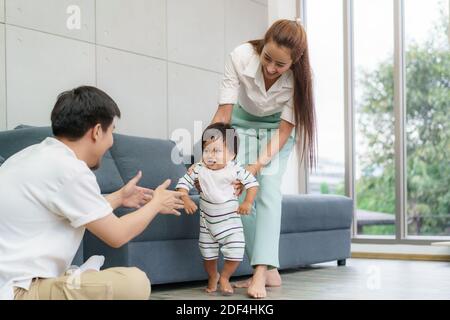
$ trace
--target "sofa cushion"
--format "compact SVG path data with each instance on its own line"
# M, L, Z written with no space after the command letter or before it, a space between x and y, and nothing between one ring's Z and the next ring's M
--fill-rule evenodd
M282 209L281 234L309 232L330 230L349 229L351 225L352 217L349 213L352 209L352 200L348 197L329 195L283 195ZM199 215L197 211L194 215L188 215L182 210L182 216L178 217L167 215L158 215L152 222L147 229L132 241L178 240L181 239L193 239L198 238L199 232ZM118 215L122 215L132 210L120 209ZM198 204L199 195L191 197Z
M20 129L32 128L34 128L37 126L34 126L21 124L17 126L13 129L15 130Z
M94 171L95 176L96 174L97 181L100 187L102 194L108 194L116 191L121 188L125 184L115 164L115 162L110 152L111 151L107 151L103 157L100 167Z
M305 195L286 195L283 197L282 212L281 233L291 233L323 230L346 229L350 228L352 220L352 215L348 213L353 211L353 203L351 199L347 197L334 195L316 195L309 194Z
M6 159L12 155L31 145L40 143L46 138L53 135L49 127L31 127L29 128L23 128L16 130L12 130L0 132L0 154Z
M145 187L154 189L167 179L171 179L171 184L169 188L172 189L176 186L178 179L185 174L186 168L182 163L178 164L172 162L171 158L172 152L179 152L176 148L175 143L169 140L154 139L128 136L124 135L115 135L114 145L110 150L113 158L123 180L128 181L136 175L139 170L142 170L143 175L140 181L139 185Z

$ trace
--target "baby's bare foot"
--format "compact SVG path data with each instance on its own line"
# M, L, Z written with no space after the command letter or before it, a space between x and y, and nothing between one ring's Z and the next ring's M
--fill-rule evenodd
M229 279L222 277L220 277L219 281L221 292L224 295L231 295L235 292L234 291L229 281Z
M217 291L217 286L219 281L220 275L218 272L215 277L209 277L208 280L208 285L206 289L204 290L208 293L213 293Z

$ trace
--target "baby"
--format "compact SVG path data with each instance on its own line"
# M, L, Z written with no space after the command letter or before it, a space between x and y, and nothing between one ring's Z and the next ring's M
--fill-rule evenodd
M233 294L233 289L229 280L243 259L245 246L245 242L242 223L239 214L250 214L259 185L256 179L252 174L236 163L235 159L237 154L238 146L238 137L234 129L230 125L222 123L216 123L207 127L203 133L202 142L202 161L196 164L193 169L181 178L176 187L178 191L182 192L185 210L189 215L196 212L197 206L187 193L193 187L197 179L200 186L200 227L199 246L204 262L204 266L209 277L206 292L211 293L216 291L218 282L223 295ZM234 183L237 180L242 183L247 192L245 198L240 206L234 188ZM225 261L222 272L219 274L217 270L217 264L219 253L219 244Z

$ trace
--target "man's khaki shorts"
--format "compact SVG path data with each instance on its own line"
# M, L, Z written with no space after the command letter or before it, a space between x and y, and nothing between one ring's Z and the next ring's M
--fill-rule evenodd
M14 292L15 296L15 300L145 300L149 299L151 289L150 282L145 273L137 268L116 267L99 271L87 271L81 274L66 275L56 278L43 279L39 278L33 279L32 283L29 289L15 288Z

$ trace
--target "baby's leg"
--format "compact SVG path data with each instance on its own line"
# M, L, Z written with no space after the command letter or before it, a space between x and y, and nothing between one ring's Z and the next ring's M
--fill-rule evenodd
M208 293L212 293L217 291L217 286L219 279L220 276L217 270L217 259L215 260L204 260L204 267L206 271L208 274L208 285L206 289L204 290Z
M219 243L213 238L206 222L202 217L200 220L200 232L199 245L200 251L203 257L203 262L205 270L208 275L208 287L204 290L208 293L211 293L217 291L217 286L219 279L219 275L217 269L217 263L219 251Z
M223 268L221 273L220 274L220 280L219 278L220 287L222 294L226 295L230 295L234 293L233 287L232 286L229 281L231 276L233 275L240 263L240 261L225 260Z
M231 277L234 273L243 259L244 254L245 242L243 233L241 229L236 229L239 231L229 234L225 239L221 240L222 246L221 250L224 256L225 263L222 271L220 275L220 279L219 281L222 293L226 295L233 294L233 290L232 286L229 281Z

